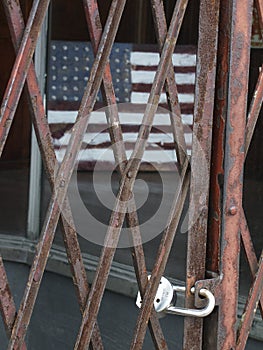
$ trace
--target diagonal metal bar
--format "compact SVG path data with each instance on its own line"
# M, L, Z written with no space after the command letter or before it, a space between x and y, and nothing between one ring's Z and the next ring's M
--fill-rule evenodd
M242 209L240 225L241 235L243 246L245 251L246 257L248 261L252 277L254 279L258 269L258 263L253 244L250 233L248 228L247 221L245 215L244 210ZM259 306L262 318L263 318L263 294L260 299L260 301Z
M58 166L52 142L51 134L49 128L43 104L42 97L39 90L37 79L33 63L30 64L30 65L26 83L27 92L31 103L31 108L33 117L33 121L44 164L46 169L51 188L54 187L55 176L55 170ZM66 198L66 202L65 206L67 214L67 218L65 218L62 212L62 231L63 235L70 267L72 272L73 280L81 310L83 313L89 289L86 273L81 254L76 232L74 228L74 224L69 204ZM4 7L13 45L16 51L18 50L22 35L23 35L24 25L23 17L20 5L17 1L12 0L9 7L4 4ZM96 324L94 328L91 344L93 349L103 349L102 342L97 324Z
M16 313L16 309L14 301L11 292L6 273L2 258L0 255L0 310L4 324L7 336L10 338L12 331L13 325L15 321ZM26 345L27 344L23 343L21 349L22 350L26 350Z
M160 281L165 269L174 240L181 215L188 191L190 182L190 172L188 167L189 165L188 160L186 160L181 173L182 178L171 210L167 226L162 237L162 240L160 244L155 262L154 267L151 273L151 277L148 283L142 302L141 309L139 314L134 332L134 335L130 349L133 350L142 349L144 339L149 318Z
M246 158L255 128L259 115L262 104L263 98L263 65L262 65L250 107L248 115L248 119L246 127L245 146L245 156ZM242 242L249 265L252 276L254 278L256 274L258 266L257 259L248 226L244 211L242 208L240 225ZM262 317L263 319L263 296L261 296L259 306Z
M165 89L166 91L168 104L172 113L170 115L172 130L174 137L175 147L179 166L182 167L187 156L186 144L185 141L183 125L181 117L181 113L180 106L178 98L178 93L175 78L174 69L172 64L172 60L171 58L169 64L168 62L169 68L167 78L165 84ZM160 51L160 53L164 44L167 33L167 26L164 8L163 1L151 0L153 16L155 27L155 31Z
M200 4L199 25L199 38L198 43L196 83L194 114L193 137L192 145L190 198L189 209L189 225L187 251L186 284L186 299L185 306L188 308L194 308L194 297L191 292L191 288L194 286L196 281L204 279L205 275L207 233L210 177L210 169L212 145L212 134L215 88L218 39L219 11L219 7L220 1L201 0ZM203 318L186 317L184 320L184 349L190 349L197 350L202 348L203 324Z
M262 1L258 0L255 0L255 4L258 12L259 22L262 34L263 34L263 5Z
M113 149L116 163L117 163L121 175L123 175L127 161L120 122L118 114L118 109L116 103L116 99L113 86L111 72L109 63L107 64L104 72L102 88L102 93L105 103L109 106L106 110L106 114L109 126L111 141L114 146ZM131 248L134 264L136 274L140 291L143 296L147 281L147 272L139 227L139 221L134 200L131 200L131 210L126 215L127 224L131 231ZM96 53L102 33L102 27L100 21L97 0L83 0L84 7L94 53ZM150 329L153 340L157 349L167 349L167 345L155 312L153 311L150 322Z
M238 300L239 266L240 238L240 218L242 207L243 173L244 161L244 154L241 150L244 148L246 120L247 92L249 70L250 48L253 0L246 0L241 3L237 0L233 0L231 4L231 25L230 58L227 117L226 130L225 155L225 178L223 194L222 238L221 265L221 292L222 297L218 313L218 349L228 349L236 347L236 325L237 317L236 313Z
M98 90L102 80L103 72L109 58L110 51L116 34L124 7L126 0L113 0L98 51L91 71L90 76L81 104L74 130L66 153L57 175L54 189L43 227L41 236L31 270L23 298L18 313L9 344L8 350L15 349L20 346L23 340L32 314L32 310L37 296L42 277L54 236L60 213L62 209L66 193L77 155L80 148L82 139L88 124L90 113L93 108Z
M259 116L263 101L263 64L262 64L258 79L249 111L248 115L248 119L246 127L245 149L245 154L246 156L249 148L256 124Z
M152 125L154 116L158 106L159 97L163 87L168 70L167 62L173 53L188 0L181 0L176 3L172 20L164 46L159 65L154 81L140 130L138 139L136 142L134 150L125 170L110 221L106 235L103 248L90 293L77 340L75 345L75 349L82 349L89 344L92 330L100 305L113 258L118 242L127 207L127 201L130 197L134 182L137 175L142 157Z
M37 43L37 39L44 19L47 11L50 0L34 0L21 43L8 83L3 99L1 107L0 126L0 157L2 153L16 110L24 85L28 71L35 49ZM11 2L7 0L3 0L5 7L12 6Z
M239 328L238 335L236 350L245 350L246 344L248 337L256 311L259 300L262 296L263 284L263 251L262 251L258 266L258 270L255 276L255 278L250 290L249 295L241 321L241 327Z

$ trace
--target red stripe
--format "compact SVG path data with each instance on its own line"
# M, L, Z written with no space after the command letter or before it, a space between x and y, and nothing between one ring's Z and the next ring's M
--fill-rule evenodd
M135 92L147 92L147 93L151 92L152 84L136 83L134 84L132 84L132 91ZM194 94L195 88L195 86L193 85L187 84L184 85L177 85L177 88L179 93L183 93ZM165 92L165 90L162 91Z
M153 142L149 144L147 144L146 151L150 151L150 150L154 151L163 150L174 150L175 146L173 142L164 142L166 143L158 142ZM104 142L94 145L83 142L81 148L81 150L86 150L86 149L90 150L97 149L109 149L111 146L111 142ZM133 150L134 148L135 142L124 142L126 152L128 150ZM67 147L66 143L65 145L59 146L60 145L55 145L55 150L64 149L68 148ZM191 150L191 145L187 145L187 150ZM156 146L158 146L158 150L157 148Z
M196 65L192 66L174 66L174 69L175 73L181 73L185 74L190 73L195 73L196 71ZM147 65L149 66L136 65L132 65L131 68L134 71L154 71L156 72L158 68L158 66L153 66Z
M155 52L153 53L159 52L158 46L153 44L142 44L144 45L138 44L134 44L132 50L134 52L146 52L150 53ZM197 47L192 45L177 45L175 48L174 53L181 53L192 54L196 54L197 50Z

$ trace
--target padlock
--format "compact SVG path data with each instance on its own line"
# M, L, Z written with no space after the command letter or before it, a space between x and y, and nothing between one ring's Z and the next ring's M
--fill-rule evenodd
M176 303L177 295L176 297L176 292L173 287L171 283L164 277L162 277L160 281L159 285L154 302L154 306L155 310L158 314L158 317L162 317L165 316L164 310L165 311L171 305ZM140 292L138 292L136 301L136 305L140 308L141 308L142 300ZM149 280L151 276L149 274L148 278Z
M176 302L176 292L185 292L186 288L181 286L174 286L163 276L160 281L159 285L154 302L154 307L159 317L163 317L166 314L174 314L184 316L189 316L202 318L208 316L213 310L215 306L215 299L213 295L209 290L205 288L200 288L199 295L207 299L207 304L204 308L200 309L192 309L177 307L175 306ZM139 291L137 295L136 305L141 308L142 303L142 299ZM195 289L193 286L191 289L191 293L195 294ZM147 277L150 279L151 275Z

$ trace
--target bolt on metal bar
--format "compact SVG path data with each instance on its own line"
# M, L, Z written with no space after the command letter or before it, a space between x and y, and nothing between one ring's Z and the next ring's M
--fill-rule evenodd
M175 144L175 148L179 167L182 167L187 156L186 144L185 141L183 124L182 122L180 106L178 98L178 93L175 78L174 70L172 62L172 58L169 63L169 68L167 78L165 84L165 89L166 91L168 104L171 111L170 115L171 123L172 130ZM163 1L151 0L152 10L155 27L156 37L158 42L160 53L164 44L167 33L167 26L164 8Z
M91 289L83 319L75 346L75 349L81 349L89 343L94 321L99 309L100 304L113 258L118 242L120 233L124 219L128 201L135 180L153 121L154 115L157 108L160 94L164 84L168 69L167 62L171 55L174 49L184 14L187 2L186 0L182 0L176 3L173 17L161 57L160 61L148 102L134 150L125 170L121 183L120 188L110 221L105 239L104 244L98 266Z
M251 274L253 279L255 278L258 268L258 263L256 255L251 237L248 227L247 222L244 211L242 208L240 227L242 241L246 256L250 269ZM261 314L263 320L263 295L262 295L259 302L259 307Z
M13 325L15 321L16 313L16 309L15 305L10 288L7 277L3 261L1 255L0 258L0 310L4 324L7 336L10 338L12 331ZM26 350L26 345L27 344L23 343L21 349L22 350Z
M257 121L259 116L263 101L263 64L262 64L258 79L254 93L251 103L248 115L248 119L246 129L245 150L245 154L246 156L250 145Z
M46 117L42 99L39 89L36 75L33 63L31 63L26 82L26 86L29 97L33 117L33 121L39 144L43 160L51 187L54 187L55 176L55 170L58 165L53 146L51 135ZM65 204L67 214L67 218L66 220L62 212L62 231L69 263L71 270L79 304L82 312L84 309L89 289L86 273L81 254L76 232L74 228L74 224L70 210L69 203ZM24 29L24 23L21 9L19 4L14 0L12 2L12 6L4 6L6 16L14 47L17 51ZM97 324L96 323L91 342L94 349L103 349L102 342Z
M34 305L48 257L58 220L65 198L67 189L77 154L89 120L90 113L94 106L97 93L99 89L105 67L109 58L110 51L114 40L125 3L125 0L119 1L113 0L112 4L99 47L93 66L91 70L90 77L83 98L69 146L66 153L57 175L55 186L47 213L37 250L30 273L28 281L16 320L11 338L9 343L8 350L14 349L15 347L20 346L24 338L32 313L32 309Z
M111 140L112 144L116 144L113 148L116 163L117 163L121 176L124 172L127 160L119 117L118 116L118 109L116 103L116 99L113 86L111 72L109 63L107 65L103 76L102 93L105 103L109 106L106 109L106 114L108 121ZM147 281L147 274L146 266L139 227L139 222L134 199L131 200L132 209L126 215L127 224L131 232L132 248L131 248L135 270L140 291L143 293L145 289ZM100 22L100 18L98 8L97 0L83 0L84 9L89 30L94 53L96 53L102 32L102 26ZM161 349L166 349L167 347L165 339L155 312L152 312L150 324L150 331L154 342L157 348Z
M212 143L212 135L216 70L218 40L219 8L220 1L212 2L208 0L201 0L200 4L199 25L199 33L197 63L194 115L191 167L190 203L189 204L189 225L187 249L186 288L186 299L185 306L188 308L194 308L194 297L191 292L191 289L197 280L205 279L206 251L207 234L210 175L210 170ZM197 350L202 348L203 319L187 317L184 320L184 349L190 349Z
M0 126L0 157L2 153L16 110L24 85L30 64L36 47L37 41L43 21L49 5L49 0L34 0L32 7L24 33L9 80L3 99L1 107ZM3 2L5 6L12 6L11 1L4 0Z
M236 323L237 317L236 313L238 300L239 264L240 240L240 218L242 207L243 172L244 162L244 150L247 99L247 91L249 70L250 48L252 17L252 10L253 0L247 0L242 2L234 0L231 4L231 30L230 53L230 63L228 97L225 151L225 177L223 201L222 236L221 267L221 303L219 307L218 332L218 349L226 349L235 348L236 344Z
M248 337L256 311L259 300L262 295L263 285L263 251L262 251L258 266L258 270L255 276L255 278L250 290L247 302L241 320L240 329L239 327L238 336L236 350L244 350L245 348Z

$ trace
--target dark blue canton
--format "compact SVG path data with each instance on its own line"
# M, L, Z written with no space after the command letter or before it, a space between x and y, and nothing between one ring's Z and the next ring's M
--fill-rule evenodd
M48 100L54 102L76 102L81 101L89 76L92 65L94 60L93 51L90 43L83 42L61 41L51 41L48 67ZM129 102L131 92L130 55L132 48L132 44L115 43L111 52L110 61L111 69L117 102ZM102 101L101 93L98 94L97 101Z

